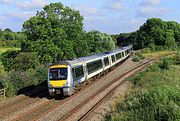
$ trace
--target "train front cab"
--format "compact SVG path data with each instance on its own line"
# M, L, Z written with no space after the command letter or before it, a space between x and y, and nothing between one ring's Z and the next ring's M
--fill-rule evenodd
M61 64L59 65L53 65L49 67L48 74L48 88L50 96L54 96L58 94L65 96L70 96L73 92L72 83L72 79L71 81L72 77L71 70L69 65Z

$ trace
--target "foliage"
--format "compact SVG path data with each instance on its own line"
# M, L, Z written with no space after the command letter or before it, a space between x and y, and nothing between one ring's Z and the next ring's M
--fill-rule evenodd
M83 24L82 22L83 18L79 13L79 12L62 5L61 3L53 3L45 6L42 11L38 11L36 15L32 17L23 24L23 30L24 32L27 36L28 40L31 40L28 43L24 42L22 46L22 51L33 51L38 52L42 59L40 60L43 62L55 62L61 60L68 59L72 59L76 57L76 49L80 47L74 46L82 42L83 38L82 36L83 32ZM82 51L77 52L80 53L84 51ZM83 46L82 47L84 50Z
M39 62L37 53L33 52L27 52L29 53L25 52L22 52L20 53L14 58L12 67L14 68L12 69L19 70L23 70L21 71L26 70L31 68L35 68L38 64L39 66Z
M152 65L149 67L144 71L129 79L134 85L134 91L126 95L124 102L120 102L116 103L116 107L115 112L108 116L106 120L114 120L119 121L117 120L127 121L131 120L136 121L178 121L180 120L180 90L179 88L180 84L179 80L180 70L179 72L180 67L177 65L171 65L171 68L166 68L166 70L164 70L164 68L159 67L159 64L169 62L175 59L173 58L168 58L160 60L158 63Z
M46 63L57 62L62 60L71 59L78 57L86 56L92 54L111 50L115 48L115 44L113 40L109 35L95 31L89 32L87 33L83 31L83 17L80 15L79 11L76 11L68 7L64 6L59 2L57 3L53 3L44 7L42 11L38 12L37 12L36 16L32 17L23 24L23 32L26 34L29 41L24 41L21 46L21 51L32 52L37 52L40 56L40 60L42 63Z
M162 58L162 59L158 66L159 66L160 69L163 69L168 70L170 67L170 60L167 58Z
M139 62L140 60L144 59L144 57L142 53L138 51L139 52L136 52L134 57L133 58L134 63L135 62Z
M9 71L14 69L15 70L21 70L23 71L31 68L35 68L38 64L39 66L39 61L38 56L36 52L28 52L12 51L8 51L2 54L2 62L4 66L6 71Z
M37 85L45 81L46 81L47 77L47 67L43 65L40 65L36 67L37 68L27 70L25 71L19 71L19 70L17 71L13 70L9 71L7 75L9 75L4 79L3 80L3 84L6 89L7 94L5 95L10 96L18 93L19 90L32 85Z
M5 70L12 70L13 68L13 61L15 57L19 54L19 51L8 51L2 54L2 60L1 58L2 62L3 66L4 64Z
M87 35L88 42L89 48L90 53L92 54L99 53L107 51L111 51L111 50L115 49L115 43L112 37L107 34L103 33L101 33L98 31L90 31L92 32L88 32Z
M6 90L6 96L10 96L15 95L17 90L15 89L15 85L14 85L9 81L11 80L8 80L4 79L3 81L2 79L3 85L3 86Z
M177 52L175 56L175 62L176 64L180 64L180 52Z
M162 20L158 18L153 18L149 19L135 32L124 34L120 34L117 36L116 37L118 45L121 45L125 43L133 43L134 49L137 50L137 49L150 48L152 51L157 50L167 49L172 49L178 45L180 44L180 24L176 22L172 21L168 21L168 22Z
M19 47L21 43L22 40L26 40L26 36L21 32L14 32L10 29L8 28L2 31L0 31L0 46L3 47Z

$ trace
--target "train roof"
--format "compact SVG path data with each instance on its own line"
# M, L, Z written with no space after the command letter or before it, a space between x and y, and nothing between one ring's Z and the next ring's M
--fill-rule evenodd
M106 56L117 53L117 52L122 51L125 49L127 49L133 45L129 45L129 46L119 48L112 51L102 53L98 54L96 54L84 57L73 59L75 60L70 60L62 61L58 63L52 65L62 64L66 64L71 65L81 64L87 61L93 60Z

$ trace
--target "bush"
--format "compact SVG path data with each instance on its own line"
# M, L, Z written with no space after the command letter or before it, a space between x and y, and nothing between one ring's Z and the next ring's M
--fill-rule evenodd
M130 78L130 80L134 85L134 89L132 93L127 94L124 101L119 101L116 105L115 112L114 112L109 116L108 116L107 120L120 121L118 120L125 121L179 121L180 119L180 93L179 84L180 86L179 80L180 78L179 65L172 65L171 60L172 62L173 58L162 58L158 63L154 64L147 69L145 71L140 73L135 76Z
M42 82L47 80L47 73L48 67L44 65L40 65L36 67L35 70L35 75L33 75L37 78L36 82L36 85L42 83Z
M2 62L4 66L6 71L9 71L14 69L15 70L23 70L23 71L27 70L31 68L35 68L38 64L39 66L39 62L38 55L36 52L28 52L12 51L8 51L2 54Z
M162 51L166 49L162 46L156 46L155 50L158 51Z
M7 72L8 71L13 69L13 63L14 59L19 53L19 51L8 51L4 53L3 53L1 58L2 62L3 66L4 64L4 68Z
M3 81L2 79L3 86L6 90L6 96L9 96L7 97L12 96L16 94L16 90L15 87L9 80L5 79Z
M26 69L34 68L39 65L39 63L38 54L35 52L22 52L20 53L14 58L12 67L14 68L12 69L19 70L28 70Z
M145 48L141 50L139 50L143 53L151 53L151 51L154 51L149 48Z
M170 68L170 60L167 58L162 58L159 64L159 68L167 70Z
M177 52L175 56L175 62L176 64L180 64L180 52Z
M111 118L112 120L131 121L133 120L138 121L176 121L180 120L180 109L179 111L180 106L177 102L179 101L180 97L180 93L178 93L178 90L173 87L168 85L163 85L165 86L153 88L152 90L146 91L138 91L128 95L125 99L125 102L123 103L118 103L117 105L116 112L117 114L116 115L112 115Z
M134 57L133 60L134 62L138 62L143 59L144 59L144 57L142 53L140 52L136 52Z
M43 65L41 65L37 66L35 69L31 69L24 71L18 71L12 70L8 72L8 76L4 79L3 80L3 86L8 89L5 91L7 92L7 96L12 96L10 95L18 94L18 91L23 89L24 88L28 87L35 86L43 82L47 79L47 67Z

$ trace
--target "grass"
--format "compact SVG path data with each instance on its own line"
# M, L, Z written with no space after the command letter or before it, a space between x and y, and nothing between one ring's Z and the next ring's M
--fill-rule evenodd
M143 53L143 56L146 57L159 57L164 56L168 54L173 54L174 52L175 51L166 50L164 51L159 51L147 53Z
M170 62L166 63L163 62L165 62L163 59L159 62L150 66L144 71L139 73L132 77L128 79L133 85L133 91L126 95L123 102L121 99L118 103L117 100L114 105L115 105L114 111L109 115L107 116L106 120L111 121L165 121L179 121L180 119L180 65L176 65L174 61L173 57L169 57L165 60ZM164 68L161 63L167 64L169 68ZM160 53L163 54L163 55L169 53L168 51ZM153 55L158 56L157 54L151 54Z
M0 47L0 55L1 55L5 52L9 50L20 50L20 48L12 47Z

